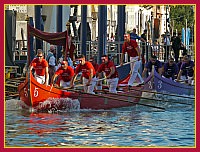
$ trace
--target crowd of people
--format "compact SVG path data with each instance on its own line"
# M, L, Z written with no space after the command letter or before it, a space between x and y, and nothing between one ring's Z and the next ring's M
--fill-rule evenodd
M117 89L118 85L119 77L116 66L113 61L109 59L108 55L103 55L101 58L101 63L102 64L98 65L95 60L93 56L87 61L85 56L81 54L75 58L72 52L76 49L71 41L69 45L72 51L68 50L68 52L62 51L62 56L57 61L55 55L56 51L56 47L51 44L47 56L45 60L43 52L40 48L37 51L37 55L32 61L30 65L30 70L34 70L34 75L36 80L41 84L48 85L52 85L56 87L66 87L73 88L77 77L81 72L80 80L79 82L83 84L84 92L94 94L94 89L98 90L102 89L102 78L106 79L109 92L113 93L117 93ZM130 78L128 82L128 87L136 86L140 86L144 84L144 80L151 72L153 68L161 75L166 78L177 81L185 81L190 85L194 85L194 70L195 64L191 60L190 56L185 53L179 62L179 50L181 46L180 35L173 38L174 43L172 47L174 51L174 58L168 54L166 54L167 59L163 62L159 61L159 59L153 53L149 60L144 64L143 71L139 72L141 68L141 62L144 63L143 59L145 47L141 51L136 40L137 39L142 41L142 43L146 43L147 41L146 35L147 33L146 29L140 38L137 34L134 28L133 33L129 34L124 34L124 42L122 47L122 51L120 62L120 66L124 66L124 57L126 52L129 56L130 64ZM135 85L134 81L135 83L137 76L139 79L139 84ZM166 39L166 43L168 44L170 40ZM166 50L168 50L167 45L166 46ZM77 65L73 64L76 63Z

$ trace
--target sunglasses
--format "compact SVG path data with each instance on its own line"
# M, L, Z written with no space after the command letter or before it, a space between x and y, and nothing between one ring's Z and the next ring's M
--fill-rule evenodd
M39 58L40 57L44 57L42 56L36 56Z

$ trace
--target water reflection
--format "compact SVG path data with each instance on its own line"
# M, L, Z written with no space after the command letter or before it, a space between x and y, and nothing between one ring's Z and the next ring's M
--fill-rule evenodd
M184 109L176 107L176 111L156 111L151 108L139 106L108 110L88 110L84 109L79 111L60 111L56 113L34 113L29 111L18 109L17 104L9 102L10 103L6 106L5 127L5 142L6 146L17 147L15 146L26 147L31 147L35 146L40 147L48 146L59 147L75 147L79 146L83 147L92 146L99 147L124 146L128 147L141 146L145 147L146 146L194 146L195 137L194 126L194 108L187 109L187 111Z

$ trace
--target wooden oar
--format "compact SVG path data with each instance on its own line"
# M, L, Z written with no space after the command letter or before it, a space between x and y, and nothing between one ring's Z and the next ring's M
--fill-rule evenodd
M80 91L81 90L68 89L68 91L71 91L83 94L87 94L93 96L105 98L110 99L116 100L124 102L128 102L131 103L145 106L153 108L162 109L160 110L165 110L165 108L151 105L144 104L137 102L132 102L128 100L121 99L112 97L105 96L97 94L92 94Z
M171 94L159 92L152 91L144 90L139 90L132 88L131 89L131 90L140 91L150 93L159 94L172 96L185 98L194 99L196 98L193 97L185 96L181 95Z
M143 99L160 101L164 102L175 103L187 105L193 105L191 104L180 102L172 101L174 102L171 101L159 99L156 99L144 97L137 96L128 94L121 94L119 93L115 94L117 93L112 93L107 90L95 90L98 92L104 92L104 93L118 96L123 96L137 98Z
M98 79L96 80L97 82L100 81L107 79L106 77L104 78Z
M74 86L72 87L74 88L69 87L58 87L54 86L55 88L63 90L69 90L75 88L81 87L85 86L83 84L79 84Z

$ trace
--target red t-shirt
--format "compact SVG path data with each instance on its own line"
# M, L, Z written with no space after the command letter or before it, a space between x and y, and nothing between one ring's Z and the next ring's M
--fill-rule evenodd
M82 77L86 77L84 78L89 79L90 73L90 69L94 70L93 71L93 76L95 76L96 72L92 64L93 63L91 63L87 61L86 61L84 65L78 64L78 65L75 70L75 74L79 74L77 73L82 72Z
M110 79L111 78L115 78L118 77L118 73L116 69L116 67L112 61L108 61L108 63L107 64L103 63L99 66L98 70L99 74L101 72L105 72L106 76L108 76L110 74L111 70L110 68L113 67L115 68L115 73L111 75Z
M45 74L45 68L48 67L48 62L44 59L42 59L42 63L41 61L40 63L38 58L34 58L31 63L31 67L32 65L35 70L36 74L40 76L44 76Z
M74 75L74 69L72 67L68 66L67 69L64 69L61 67L54 73L60 76L59 77L58 81L63 80L64 82L68 82L71 81L71 80Z
M130 42L124 42L123 46L122 47L122 53L123 53L127 52L130 57L134 57L138 56L138 54L135 48L139 47L138 46L137 42L134 40L130 40Z

